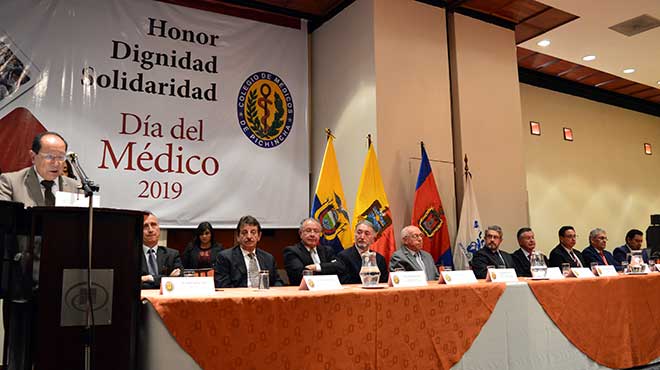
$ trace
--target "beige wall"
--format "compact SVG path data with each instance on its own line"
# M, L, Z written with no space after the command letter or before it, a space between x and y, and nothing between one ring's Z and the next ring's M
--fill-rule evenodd
M402 226L410 222L415 185L419 168L420 149L419 142L424 139L445 207L452 236L455 232L455 209L446 40L443 9L426 5L413 0L395 1L375 0L358 0L312 34L312 155L313 183L316 183L325 145L324 128L330 127L337 137L335 145L349 211L352 217L353 208L366 153L366 134L371 133L376 149L397 235Z
M523 138L519 123L521 111L514 32L506 29L461 15L455 14L455 81L454 100L457 135L459 141L455 147L459 159L468 154L470 168L473 175L473 183L481 218L484 224L498 224L504 229L503 250L512 251L518 248L515 236L517 230L528 223L526 183L523 158ZM463 163L456 168L462 172Z
M601 227L608 231L608 251L624 243L624 235L631 227L645 231L650 222L649 214L660 213L660 151L650 156L643 154L643 142L652 143L656 152L660 150L660 118L528 85L521 84L522 122L524 137L531 226L535 231L538 247L546 253L557 244L557 230L562 225L569 224L574 226L579 237L577 246L580 250L588 245L588 233L592 228ZM529 135L529 121L541 122L542 136ZM571 142L563 141L562 127L572 127L575 140Z
M367 149L366 135L370 132L375 141L377 137L376 122L376 94L373 22L373 0L361 0L355 2L312 33L312 73L311 140L312 198L315 189L326 143L325 129L330 128L336 137L335 147L348 209L351 216L364 159Z
M377 147L382 176L392 211L394 226L397 233L405 225L410 224L416 182L420 163L420 142L424 141L446 214L452 241L457 228L455 205L449 81L444 9L424 4L413 0L397 1L380 0L375 2L374 30L375 42L377 117L378 140Z

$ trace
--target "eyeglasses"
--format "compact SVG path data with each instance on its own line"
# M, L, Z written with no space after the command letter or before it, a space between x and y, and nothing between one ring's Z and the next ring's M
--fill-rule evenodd
M50 161L56 161L63 162L66 160L66 156L64 155L58 155L48 154L38 153L38 155L42 156L45 160Z
M423 238L423 234L409 234L408 237L415 239L419 239Z

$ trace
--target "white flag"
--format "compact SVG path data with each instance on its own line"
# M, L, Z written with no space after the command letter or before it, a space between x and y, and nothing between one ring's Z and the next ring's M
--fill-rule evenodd
M465 188L458 232L453 252L453 261L455 270L466 270L471 268L469 264L472 259L474 254L484 245L484 238L483 230L475 197L471 181L471 175L469 171L466 171L465 184Z

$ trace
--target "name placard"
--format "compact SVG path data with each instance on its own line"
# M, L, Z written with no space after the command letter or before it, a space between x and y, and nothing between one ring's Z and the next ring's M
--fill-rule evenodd
M516 275L515 269L509 268L505 269L488 269L486 281L493 282L517 282L518 280L517 273Z
M572 269L571 267L571 276L573 276L579 278L583 278L596 277L593 273L590 268L580 267L582 268L577 268L573 267Z
M214 281L213 277L162 277L161 280L160 293L164 296L189 296L212 295L215 291Z
M397 271L393 272L390 272L389 277L388 285L391 287L411 287L426 286L428 285L425 272L423 271Z
M298 290L323 291L334 290L338 290L343 289L340 283L337 275L313 275L309 276L305 276L304 275Z
M549 280L553 280L564 279L565 277L561 271L559 267L548 267L547 269L546 276Z
M61 191L55 192L55 205L59 207L88 207L89 203L89 199L82 192L78 193L73 193ZM93 207L97 208L100 207L100 195L92 195L92 201Z
M595 269L598 276L618 276L618 274L614 266L612 265L597 265Z
M474 274L472 270L460 270L456 271L440 271L440 277L437 283L452 285L475 283L477 282L476 276Z

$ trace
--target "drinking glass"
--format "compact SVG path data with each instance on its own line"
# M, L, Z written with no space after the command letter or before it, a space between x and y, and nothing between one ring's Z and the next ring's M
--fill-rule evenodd
M570 270L571 268L570 263L562 263L561 266L561 270L564 277L568 277L570 274Z
M269 270L261 270L259 273L259 284L258 289L263 290L269 289L270 287L269 274Z

